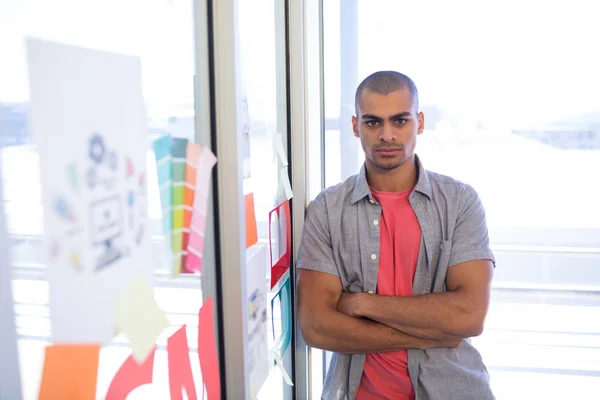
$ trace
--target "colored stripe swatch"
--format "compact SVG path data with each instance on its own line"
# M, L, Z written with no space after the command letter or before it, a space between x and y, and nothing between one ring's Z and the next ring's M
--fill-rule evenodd
M153 145L156 161L160 192L161 208L163 212L163 232L167 239L168 249L171 256L173 277L182 273L202 273L202 257L204 246L204 235L211 175L212 170L217 160L214 154L208 149L186 139L173 137L167 135L153 141ZM256 232L255 222L251 231Z
M186 267L188 254L188 247L190 232L190 227L196 189L196 174L198 163L202 149L200 145L192 142L188 142L186 153L185 189L184 198L184 219L183 224L184 228L182 246L182 272L188 272Z
M158 183L162 213L163 233L165 238L167 249L170 249L172 224L171 219L172 187L171 189L172 159L171 153L172 145L171 137L168 134L155 140L152 147L155 155L158 179Z
M173 273L176 277L181 271L183 243L183 233L185 229L184 224L184 210L185 184L186 160L188 140L181 138L173 138L172 141L172 206L172 242L171 242L173 254Z
M208 200L210 178L212 169L217 160L215 156L206 146L200 153L197 164L195 180L195 191L193 209L190 225L189 224L190 232L189 241L187 247L187 256L185 268L186 272L193 273L202 273L202 263L204 244L204 237Z

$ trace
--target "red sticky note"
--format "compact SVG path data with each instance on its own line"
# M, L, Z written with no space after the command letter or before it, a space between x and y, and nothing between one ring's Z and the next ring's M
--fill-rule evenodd
M106 396L106 400L126 400L127 396L136 388L143 385L152 383L155 347L142 364L138 364L131 354L124 362L116 374L111 383Z
M220 376L214 328L214 322L213 303L212 298L208 298L202 306L199 312L198 343L198 351L203 380L206 390L208 400L219 400L221 393Z
M255 214L254 196L252 192L244 196L245 210L246 239L246 248L250 247L257 243L258 239L257 228L257 224Z
M194 380L190 362L189 351L186 332L186 326L184 325L169 338L167 342L169 381L171 400L183 400L182 389L186 390L187 400L197 400L197 397Z
M269 235L270 245L271 273L271 290L277 284L285 273L289 270L291 262L291 222L289 201L286 201L269 213Z
M96 387L100 345L62 344L60 345L50 345L45 348L45 358L38 400L45 400L66 399L81 400L96 399Z

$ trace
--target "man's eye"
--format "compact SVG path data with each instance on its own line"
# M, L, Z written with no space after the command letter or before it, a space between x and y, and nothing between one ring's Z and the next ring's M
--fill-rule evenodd
M366 125L370 127L375 127L378 123L377 121L371 120L372 121L368 121L367 120Z
M397 119L395 122L397 123L395 124L402 125L406 124L407 120L405 119L400 118L402 119Z

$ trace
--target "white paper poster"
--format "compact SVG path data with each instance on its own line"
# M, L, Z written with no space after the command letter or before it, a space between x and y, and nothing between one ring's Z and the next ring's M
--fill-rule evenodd
M148 231L146 157L148 145L145 108L142 96L140 60L136 57L113 54L31 39L27 43L30 85L30 122L40 159L44 213L44 230L47 247L48 273L50 288L50 312L54 342L109 342L116 333L114 302L139 272L152 281L151 249Z
M257 394L265 380L267 379L269 371L268 352L268 331L267 304L268 306L266 273L268 268L268 254L266 245L257 245L248 249L246 253L246 268L248 303L248 332L249 354L248 369L250 372L251 389Z

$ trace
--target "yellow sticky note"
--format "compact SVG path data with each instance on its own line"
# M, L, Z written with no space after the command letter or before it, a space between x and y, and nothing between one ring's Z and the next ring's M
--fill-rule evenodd
M154 347L156 339L168 326L168 321L164 314L160 309L155 301L153 292L146 279L143 275L138 274L132 281L127 288L116 301L114 308L118 329L125 334L129 341L133 352L133 357L139 364L143 363Z

